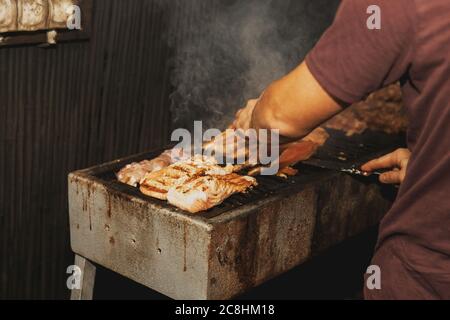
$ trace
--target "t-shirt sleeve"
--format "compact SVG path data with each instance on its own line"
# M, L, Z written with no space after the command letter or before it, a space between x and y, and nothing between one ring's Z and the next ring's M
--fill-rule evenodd
M306 64L318 82L331 96L347 103L358 102L372 92L401 78L406 74L411 63L414 40L414 1L408 0L344 0L341 4L333 23L306 58ZM367 21L372 14L368 12L368 8L374 5L378 6L380 14L381 29L369 29Z

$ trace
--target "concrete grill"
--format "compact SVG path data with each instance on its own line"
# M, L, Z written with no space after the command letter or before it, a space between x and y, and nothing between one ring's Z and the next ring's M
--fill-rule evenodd
M376 224L392 203L383 194L383 188L373 179L353 177L342 173L300 166L300 174L287 180L275 177L259 177L259 186L248 194L234 196L218 207L204 213L193 215L141 194L138 189L120 183L115 180L114 173L128 163L158 155L160 151L134 156L70 174L69 179L69 198L71 241L72 248L79 258L94 262L175 299L230 299L300 264L330 247ZM87 286L84 295L79 292L74 298L92 298L92 287Z

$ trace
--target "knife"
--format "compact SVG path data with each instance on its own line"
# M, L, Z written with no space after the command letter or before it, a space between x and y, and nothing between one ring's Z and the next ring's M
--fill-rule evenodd
M378 176L384 173L390 170L379 170L371 172L368 172L360 170L358 165L353 165L349 166L348 164L329 161L317 159L312 158L301 163L306 165L330 170L337 171L353 175L367 177L374 176Z
M345 173L367 177L375 175L379 175L378 176L384 173L385 172L380 171L375 171L371 172L363 171L354 167L350 168L342 168L340 171ZM388 171L384 171L386 172Z

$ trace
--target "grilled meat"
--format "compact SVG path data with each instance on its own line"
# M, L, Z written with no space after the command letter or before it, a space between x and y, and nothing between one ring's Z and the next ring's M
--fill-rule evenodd
M136 187L148 173L156 172L171 165L181 161L190 161L190 155L185 154L182 149L172 149L166 151L159 156L151 160L145 160L139 163L133 163L125 167L116 174L119 181ZM307 159L313 155L319 146L323 145L329 137L326 131L319 127L303 139L298 141L281 146L281 153L279 159L281 169ZM261 167L255 167L255 164L248 163L236 165L232 168L228 167L226 170L234 172L238 172L245 169L251 169L248 175L258 175L261 171ZM202 165L207 158L206 164L216 164L213 160L213 158L195 156L193 162L198 161L194 165ZM144 186L142 189L149 193L153 193L155 189L160 190L156 192L161 196L161 190L165 190L159 183L158 186ZM227 135L225 131L218 137L220 146L225 141L229 142L231 135ZM243 150L235 150L234 155L244 154L248 157L248 147ZM214 148L214 144L210 142L204 145L204 149L210 151ZM215 168L220 171L220 167ZM160 175L161 173L155 174Z
M289 168L299 162L307 160L312 157L319 147L325 144L329 137L329 136L325 129L321 128L317 128L307 136L301 140L286 144L280 147L281 152L278 160L280 169L276 176L285 177L294 175L298 172L294 173L294 169ZM249 170L248 175L253 176L260 175L262 170L263 166L257 166Z
M203 176L192 179L169 189L167 195L168 202L175 206L192 213L196 213L202 211L207 210L221 203L233 194L245 192L252 187L257 185L256 179L246 176L241 176L232 172L232 174Z
M132 186L137 187L141 179L149 172L156 171L168 166L171 163L165 160L158 158L151 160L145 160L141 162L137 163L133 163L128 165L122 169L117 173L117 177L120 182L125 183Z
M182 160L186 160L188 157L184 154L182 149L176 148L164 151L161 155L151 160L145 160L138 163L133 163L128 165L119 171L116 175L120 182L128 184L132 186L137 187L140 181L144 178L147 173L149 173L160 170L167 167L172 164Z
M204 175L225 175L231 173L233 168L231 166L225 167L218 166L213 158L209 158L200 156L197 156L192 159L178 162L160 170L147 173L140 182L140 189L144 194L163 200L167 200L167 194L170 188L175 187L181 184L186 183Z

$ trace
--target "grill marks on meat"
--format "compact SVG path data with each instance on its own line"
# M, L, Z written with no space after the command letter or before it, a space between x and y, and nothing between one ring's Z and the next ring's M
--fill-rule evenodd
M221 167L216 164L213 159L200 156L196 156L192 160L182 161L176 163L157 171L147 173L140 182L140 188L141 192L149 196L163 200L167 200L167 194L169 190L182 184L189 183L202 176L209 175L226 175L232 173L232 166Z
M194 213L206 210L221 203L233 194L241 192L245 192L257 184L256 179L245 176L241 176L232 172L233 166L221 167L214 163L212 159L204 157L198 156L189 161L181 161L160 170L146 174L140 183L140 190L145 194L162 200L166 200L173 205L189 212Z
M138 163L133 163L128 165L119 171L116 175L120 182L128 184L132 186L137 187L140 182L145 176L147 173L152 172L158 171L169 166L170 165L180 161L188 159L188 156L184 153L182 149L178 148L173 148L175 149L167 150L157 157L151 160L145 160Z
M179 185L175 187L170 188L167 195L168 202L175 206L192 213L196 213L202 211L207 210L222 203L227 198L236 193L242 193L257 185L256 179L248 176L241 176L232 172L231 174L221 175L201 176Z
M157 198L161 200L167 200L167 193L170 187L179 183L182 183L189 178L188 170L180 170L180 165L174 167L170 166L157 171L146 174L144 178L140 181L140 188L141 192L149 196Z
M188 160L191 156L185 154L182 149L177 148L166 151L156 158L151 160L145 160L139 163L133 163L125 167L117 173L117 177L120 182L136 187L147 173L155 172L167 167L178 162L193 161L195 165L199 166L216 164L216 162L211 162L213 158L207 157L195 156L193 160ZM280 147L281 153L279 159L280 170L288 166L292 166L301 161L307 160L316 152L317 148L323 145L329 137L328 133L323 128L317 128L307 136L301 140L281 146ZM259 175L261 172L261 167L251 163L239 164L241 165L227 166L227 171L234 172L238 172L245 169L250 169L249 175ZM204 144L204 151L210 151L214 146L214 141ZM230 140L225 131L218 138L219 142ZM243 153L247 157L248 147L244 150L234 151L236 157ZM220 175L221 168L216 166ZM212 175L214 172L210 170ZM284 173L280 172L281 176Z
M257 185L256 179L249 176L260 175L263 167L248 163L240 165L228 165L224 167L218 165L215 158L206 156L198 155L189 158L179 149L172 149L165 152L153 160L147 160L129 165L122 169L117 175L119 181L135 186L140 185L140 191L149 196L162 200L166 200L173 205L190 212L195 213L206 210L221 203L233 194L245 192ZM278 159L280 170L277 175L285 178L297 174L297 170L290 167L298 162L309 159L316 151L322 145L326 142L329 136L324 129L318 128L302 140L280 146L281 153ZM249 169L248 176L239 175L235 173L245 169ZM222 135L222 139L227 138ZM207 148L211 147L210 143Z

